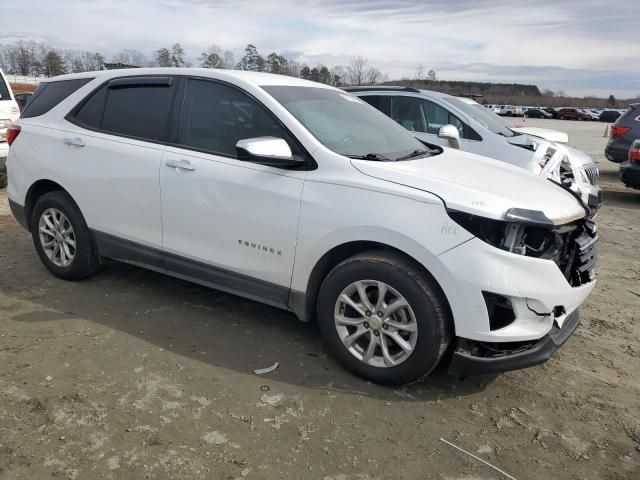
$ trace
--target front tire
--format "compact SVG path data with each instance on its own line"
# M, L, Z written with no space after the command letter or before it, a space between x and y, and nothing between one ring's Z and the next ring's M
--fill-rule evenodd
M54 191L42 195L35 203L31 217L30 226L34 246L41 260L48 270L56 276L66 280L79 280L91 276L98 269L99 259L90 232L80 211L69 195L61 191Z
M449 343L451 336L451 317L448 306L436 282L426 274L412 261L399 254L385 251L374 251L357 255L342 262L331 271L321 286L317 307L319 327L324 341L328 348L344 367L356 374L373 382L386 385L401 385L414 382L427 375L437 366Z

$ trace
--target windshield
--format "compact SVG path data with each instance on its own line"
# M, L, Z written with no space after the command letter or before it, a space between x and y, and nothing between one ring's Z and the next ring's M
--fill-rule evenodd
M494 134L498 134L507 137L511 137L515 135L513 131L511 131L508 125L504 122L502 118L491 110L474 101L462 98L448 97L443 99L452 105L456 107L468 116L472 118Z
M284 86L263 86L262 88L281 104L298 120L326 147L338 154L353 157L368 157L373 160L396 160L411 156L418 152L427 154L428 149L397 123L356 97L345 92L324 88Z

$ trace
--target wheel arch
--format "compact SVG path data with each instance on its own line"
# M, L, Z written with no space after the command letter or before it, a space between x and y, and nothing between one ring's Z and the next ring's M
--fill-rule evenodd
M419 261L413 256L391 245L382 242L366 240L360 240L346 242L335 246L329 250L317 261L312 269L308 279L305 292L291 291L289 301L289 308L303 321L316 321L316 305L321 285L325 278L333 268L346 259L358 254L370 251L388 251L408 259L419 271L432 280L445 302L451 319L453 319L452 311L449 299L440 283L432 273ZM455 332L455 324L452 320L451 324L452 332Z
M29 230L30 230L31 220L33 209L37 201L42 195L55 191L61 191L68 195L76 207L80 210L72 195L60 184L50 179L40 179L33 183L29 188L26 195L24 209L25 207L25 216Z

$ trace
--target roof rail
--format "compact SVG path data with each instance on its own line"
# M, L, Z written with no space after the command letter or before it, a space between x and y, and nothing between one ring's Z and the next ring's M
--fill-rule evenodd
M344 90L350 92L375 91L402 91L416 93L421 93L418 89L412 87L400 86L348 86L346 87L340 87Z

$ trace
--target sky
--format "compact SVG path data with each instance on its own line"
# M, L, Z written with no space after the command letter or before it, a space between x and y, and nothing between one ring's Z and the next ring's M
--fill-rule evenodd
M0 0L2 18L15 19L1 24L0 44L22 39L43 41L57 48L99 51L109 56L124 48L136 48L151 57L154 50L180 41L193 64L202 50L212 43L233 51L238 61L246 44L253 43L264 56L273 51L280 52L288 58L311 64L346 65L352 56L361 55L391 78L414 77L418 63L436 71L439 79L528 83L578 96L592 95L628 98L640 95L640 36L638 32L640 0L529 0L269 0L259 1L237 0Z

